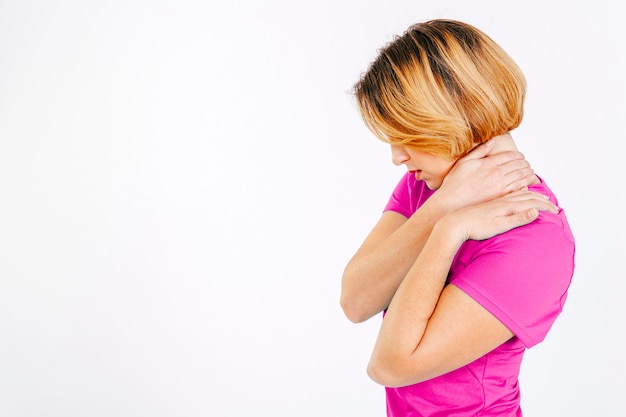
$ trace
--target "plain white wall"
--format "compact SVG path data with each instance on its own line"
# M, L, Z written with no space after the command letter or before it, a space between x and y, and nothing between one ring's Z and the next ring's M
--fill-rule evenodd
M525 121L514 136L538 173L552 186L569 216L578 243L577 267L567 306L545 342L528 352L522 374L523 405L527 416L623 416L625 330L624 237L624 182L618 179L624 166L625 81L624 12L611 1L466 2L462 1L197 1L0 1L0 417L85 416L384 416L384 390L369 380L364 371L380 319L353 326L343 316L338 303L341 270L376 219L403 169L392 166L387 148L364 129L348 91L380 47L415 21L444 17L464 20L486 31L510 53L526 73L529 87Z

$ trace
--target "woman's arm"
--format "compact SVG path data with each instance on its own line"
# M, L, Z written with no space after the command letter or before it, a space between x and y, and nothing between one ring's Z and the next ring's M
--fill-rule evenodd
M522 154L513 150L490 155L493 142L491 141L478 147L465 157L459 160L447 176L440 189L427 200L409 219L395 212L385 212L346 267L342 278L341 305L347 317L354 322L363 322L387 307L400 283L417 258L437 221L446 214L458 208L499 197L512 191L525 188L536 179L532 170Z
M438 217L438 210L431 210L430 206L421 208L409 219L396 212L388 211L383 214L364 242L345 269L342 282L341 305L346 316L354 323L363 322L387 307L397 288L420 252Z
M558 212L555 206L541 195L527 191L520 191L486 203L461 209L441 219L435 226L422 251L395 293L381 327L368 367L368 373L372 379L383 385L392 387L409 385L433 378L458 368L484 355L512 337L511 331L469 296L453 285L444 286L451 263L460 245L468 239L482 240L529 223L537 218L539 210Z

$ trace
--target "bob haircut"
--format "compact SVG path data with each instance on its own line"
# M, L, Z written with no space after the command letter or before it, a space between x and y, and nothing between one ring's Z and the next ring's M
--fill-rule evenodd
M388 143L406 145L451 160L457 159L469 152L474 146L518 127L522 119L526 85L525 78L521 70L509 55L487 35L471 25L459 21L438 19L415 24L409 27L403 35L395 37L392 42L380 50L377 57L353 88L363 120L375 136Z

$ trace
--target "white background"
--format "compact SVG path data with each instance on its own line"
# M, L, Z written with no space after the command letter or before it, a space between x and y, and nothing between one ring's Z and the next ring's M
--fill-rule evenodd
M369 380L364 371L381 317L357 326L347 322L338 305L341 270L378 217L403 169L391 165L388 148L364 129L349 91L381 47L413 22L442 17L464 20L484 30L509 52L525 72L529 86L525 121L513 135L537 172L550 184L567 212L577 241L577 267L567 306L544 343L528 351L521 375L522 401L526 416L624 416L625 353L624 214L624 133L625 109L624 16L616 1L467 2L463 1L181 1L0 1L0 417L94 416L384 416L384 390Z

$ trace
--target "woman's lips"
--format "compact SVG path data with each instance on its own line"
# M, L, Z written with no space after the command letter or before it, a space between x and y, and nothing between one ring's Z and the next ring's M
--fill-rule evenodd
M416 180L420 180L420 178L422 171L420 170L415 170L417 171L412 171L414 174Z

